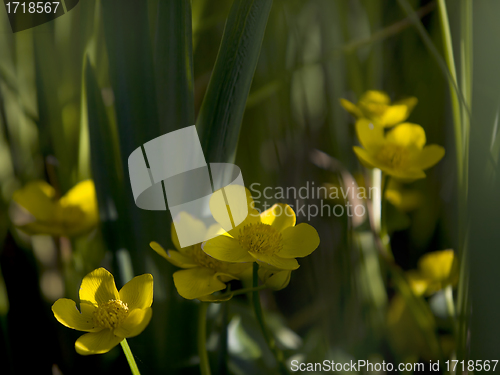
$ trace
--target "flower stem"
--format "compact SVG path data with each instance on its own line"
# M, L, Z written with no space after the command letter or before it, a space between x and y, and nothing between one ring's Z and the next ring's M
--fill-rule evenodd
M263 312L260 301L258 281L258 264L254 262L253 267L253 285L252 300L255 314L256 318L265 340L269 348L273 354L275 358L279 368L281 375L288 375L288 371L284 363L284 357L283 353L276 345L275 339L269 331L266 324L264 319Z
M200 361L200 369L201 375L209 375L211 374L207 351L206 350L206 314L209 304L210 303L202 302L199 309L198 322L198 337L197 335L198 343L198 353Z
M267 288L267 286L265 285L261 285L256 287L237 289L239 290L227 292L219 296L218 297L222 298L230 295L233 296L250 293L255 291L259 291Z
M441 350L431 322L432 315L425 301L420 297L414 294L404 274L404 272L395 262L391 247L390 238L387 231L387 201L385 195L389 182L389 177L381 175L373 182L373 186L379 194L374 194L369 212L371 229L377 249L381 258L385 264L395 290L401 295L407 305L425 340L427 345L430 349L437 357L442 358ZM381 225L377 231L377 222Z
M390 178L390 176L383 173L382 175L381 190L382 190L381 197L381 238L387 250L388 254L393 258L391 247L389 245L390 240L388 231L387 218L387 202L386 193L388 189Z
M140 372L138 368L133 355L126 339L124 338L120 343L127 360L130 368L133 375L140 375Z

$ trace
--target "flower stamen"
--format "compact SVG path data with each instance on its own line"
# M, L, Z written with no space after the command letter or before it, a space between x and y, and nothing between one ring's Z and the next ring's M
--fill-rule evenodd
M216 271L221 271L226 269L226 264L208 255L202 250L200 245L194 245L190 253L191 258L199 265L206 268L209 268Z
M377 155L377 159L386 165L393 168L400 168L405 166L408 160L408 151L402 147L397 145L393 145L389 144L380 149Z
M266 254L270 255L279 252L282 248L282 236L280 232L270 225L261 223L250 224L242 228L239 235L238 240L241 246L250 252Z
M99 306L94 312L94 323L99 326L103 328L107 328L112 329L116 328L125 318L128 314L128 305L120 300L115 300L113 299Z

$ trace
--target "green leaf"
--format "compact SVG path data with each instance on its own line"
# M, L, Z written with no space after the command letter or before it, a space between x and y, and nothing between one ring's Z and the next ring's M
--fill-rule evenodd
M118 172L122 169L116 166L121 164L118 159L118 146L111 127L94 71L87 58L85 70L85 79L84 96L87 106L91 165L92 175L95 185L99 208L99 213L102 230L107 247L115 256L119 249L128 249L131 243L130 232L127 228L128 223L123 187L123 176ZM128 279L130 275L123 275L123 279Z
M198 128L201 132L201 138L206 160L210 162L230 162L234 160L240 129L246 102L256 67L269 14L272 4L272 0L235 0L229 14L213 73L202 104L197 122Z
M51 156L55 156L57 160L57 168L54 168L54 163L47 163L49 180L59 194L64 194L71 186L70 178L71 172L71 168L76 160L75 155L68 150L75 149L68 144L71 142L64 129L61 108L63 107L58 95L55 95L60 87L62 78L58 68L57 50L53 38L52 30L46 24L39 27L45 29L45 32L34 33L35 77L39 120L37 123L40 136L40 142L41 152L44 158Z
M158 4L158 14L154 57L156 80L156 88L159 116L159 125L162 132L167 133L194 124L194 91L193 74L192 47L191 4L189 0L161 0Z
M104 31L109 61L109 73L114 93L122 162L125 167L130 153L146 142L161 135L159 131L151 44L149 35L147 1L132 1L102 0Z
M148 12L148 3L144 1L136 2L126 2L114 0L102 0L104 31L109 62L109 72L115 100L115 106L120 148L121 164L123 169L124 181L122 188L124 192L132 225L129 230L133 232L134 243L131 250L135 253L142 253L142 256L133 256L135 273L141 273L146 271L145 258L150 255L149 242L154 240L165 244L169 235L168 226L170 215L167 211L145 211L136 207L133 197L127 168L129 155L137 148L164 133L159 128L152 51L149 35Z

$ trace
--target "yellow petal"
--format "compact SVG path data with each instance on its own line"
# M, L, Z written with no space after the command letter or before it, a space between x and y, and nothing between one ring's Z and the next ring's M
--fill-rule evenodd
M136 336L143 332L149 323L151 319L152 315L152 307L143 308L145 309L140 308L130 311L126 319L114 330L114 334L119 337L128 338Z
M402 122L406 120L417 104L418 103L418 99L413 96L412 97L399 100L393 103L393 105L402 105L406 106L406 118L403 119L399 122ZM397 123L393 124L397 126Z
M257 260L257 264L258 263L264 267L275 270L294 270L300 267L296 259L292 258L282 258L275 254L270 255L259 253L253 252L249 252L250 255Z
M128 305L129 310L140 309L144 309L151 306L153 299L153 276L150 274L143 274L135 277L123 286L119 291L120 299Z
M186 237L190 235L196 238L204 238L206 234L207 229L204 223L200 220L185 212L180 212L174 220L178 223L178 228L182 228L181 230L185 231L189 231L189 233L181 233L181 238ZM174 224L172 222L171 229L171 237L174 245L176 249L182 252L182 250Z
M217 278L213 270L206 268L200 267L178 271L173 274L174 283L178 292L183 298L190 299L194 299L205 296L226 288L226 285Z
M95 199L95 188L94 184L92 180L85 180L78 183L67 192L59 201L63 202L68 205L84 205L89 204L95 202L89 202L87 201Z
M416 168L401 170L397 169L389 168L383 165L377 165L383 172L400 180L406 182L410 182L419 179L425 178L426 174L420 169L414 169Z
M289 258L304 257L310 254L319 246L320 240L317 231L311 225L304 223L299 224L299 225L285 229L282 233L283 239L283 247L280 252L276 253L283 258Z
M389 142L399 145L399 146L414 149L422 149L426 142L426 137L424 129L420 125L409 123L404 123L397 126L391 130L386 134L386 140Z
M198 266L192 259L178 251L173 250L165 251L162 246L157 243L153 241L154 242L150 242L150 247L157 253L174 265L181 268L190 268Z
M216 303L225 302L229 300L233 297L233 293L229 293L228 295L221 294L217 295L209 295L201 297L198 297L197 299L203 302L207 302Z
M222 261L231 262L253 262L253 258L249 255L247 250L241 247L238 241L234 238L226 236L218 236L204 243L202 246L203 251L210 256L214 258Z
M261 222L272 226L279 231L282 231L287 228L295 226L296 220L296 216L293 210L289 205L281 203L272 205L274 206L265 211L260 215Z
M354 146L353 149L357 156L359 160L365 167L370 168L374 168L378 166L380 164L376 158L374 157L364 149L360 148L361 147Z
M75 348L78 353L82 355L100 354L105 353L109 351L121 342L123 338L114 335L111 330L107 329L102 330L102 331L94 333L88 333L83 335L79 337L75 343Z
M340 103L345 110L346 110L352 115L356 118L359 118L363 116L362 112L359 109L356 105L349 101L345 99L341 98L340 101Z
M360 119L356 122L356 132L361 145L368 151L372 150L377 149L382 146L385 142L384 135L384 131L382 127L376 125L370 120L364 118Z
M443 158L445 154L445 150L443 147L436 145L429 145L424 147L417 157L413 164L420 169L427 169L433 166L439 162Z
M418 103L418 99L415 97L409 97L397 101L392 104L395 105L405 105L407 108L408 115L412 112L414 108Z
M453 273L458 271L458 266L456 263L453 250L445 250L428 253L421 257L418 263L418 267L422 275L430 280L439 282L448 280L453 274Z
M65 326L76 330L90 332L95 332L103 329L95 326L94 325L92 312L96 309L93 305L91 310L82 308L82 312L78 311L76 304L72 299L60 298L52 305L52 310L56 319Z
M264 282L266 286L273 290L280 290L284 288L289 284L291 276L291 271L287 270L283 271L276 271L270 270L263 268L259 268L258 273L260 279Z
M98 224L98 210L97 201L94 183L92 180L86 180L77 184L72 188L61 198L59 202L61 209L62 220L67 227L69 234L78 234L90 229Z
M221 271L223 271L231 275L238 276L238 279L240 279L241 274L245 273L247 271L252 268L253 259L252 258L252 263L224 263L224 267L225 266L223 270L221 268Z
M79 294L81 302L86 301L96 306L107 302L112 299L119 300L120 296L116 287L112 274L104 268L99 268L86 275L82 281Z
M361 102L369 102L373 103L389 105L390 103L390 99L388 95L385 92L377 90L368 90L361 96L360 101Z
M385 198L393 205L400 210L404 212L408 212L414 210L419 207L422 203L424 197L421 192L417 190L413 190L397 188L392 188L389 186L386 191ZM389 181L396 181L394 178Z
M57 203L54 201L55 193L54 189L47 182L40 180L30 182L23 188L14 192L13 195L13 200L32 214L38 221L49 222L53 220Z
M418 296L421 296L425 294L427 290L429 285L429 281L419 272L415 271L408 271L406 274L410 286L414 294Z
M211 212L215 220L228 232L236 226L240 225L248 216L250 210L255 206L249 190L239 185L230 185L214 192L211 197L209 203Z
M409 115L408 108L406 105L400 105L393 105L388 107L381 117L381 124L386 127L391 127L400 123L407 119Z

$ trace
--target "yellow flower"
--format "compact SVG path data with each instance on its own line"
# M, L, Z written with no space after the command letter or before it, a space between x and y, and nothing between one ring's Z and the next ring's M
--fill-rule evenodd
M86 180L79 183L72 188L59 200L55 199L55 190L48 184L44 181L38 180L29 183L23 188L13 193L13 200L29 212L33 216L27 222L15 223L19 228L30 234L44 234L62 236L74 236L88 231L97 225L98 221L98 210L94 184L92 180Z
M412 97L395 102L391 106L391 101L388 95L381 91L370 90L364 93L356 105L344 99L340 99L341 105L350 113L358 119L365 118L373 122L376 126L387 127L392 127L406 120L417 103L419 101L414 97Z
M397 126L384 134L384 129L373 125L368 119L361 119L356 122L356 129L359 141L364 148L354 146L354 150L362 164L370 168L378 168L389 175L408 181L423 178L426 176L423 170L430 168L438 162L445 155L445 151L443 147L436 145L425 145L426 141L425 132L421 126L410 123L404 123Z
M80 299L80 311L76 308L76 304L73 300L64 298L59 299L52 305L52 310L56 319L65 326L80 331L88 332L77 339L75 346L76 351L82 355L106 353L126 338L134 337L141 333L149 323L152 315L151 305L153 300L153 278L151 274L145 274L134 278L122 287L118 293L112 274L102 267L91 272L83 278L79 293Z
M174 245L177 250L171 250L165 251L157 242L151 242L150 245L157 253L166 259L172 264L183 269L173 274L174 283L179 294L186 299L199 299L203 301L221 301L215 296L211 296L212 293L222 290L226 288L226 283L235 279L239 279L243 272L249 269L252 264L233 264L217 260L204 253L201 248L201 244L198 244L181 248L173 223L171 232ZM180 215L181 224L185 227L200 231L206 231L204 224L183 211Z
M390 203L401 211L408 212L414 210L420 206L424 199L423 194L419 191L415 189L405 189L401 183L394 179L390 179L389 184L385 193L385 197Z
M408 271L407 276L411 287L416 295L430 295L450 285L455 285L458 280L458 263L453 250L443 250L426 254L420 258L417 270Z
M276 204L261 214L254 208L253 201L247 190L248 215L244 221L228 232L205 242L202 246L204 252L217 259L228 262L256 262L263 267L275 270L293 270L299 267L296 257L304 257L312 253L319 245L320 240L317 231L310 225L303 223L296 226L296 216L291 207L285 204ZM231 196L226 187L226 195Z

